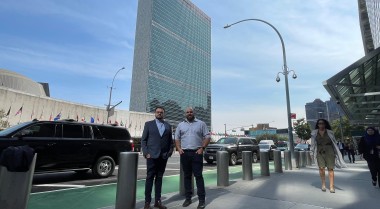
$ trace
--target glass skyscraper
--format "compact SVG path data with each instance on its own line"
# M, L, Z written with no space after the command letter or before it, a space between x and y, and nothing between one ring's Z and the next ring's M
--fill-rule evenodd
M195 111L196 117L204 121L210 128L211 124L211 19L189 0L139 0L138 9L133 68L130 104L130 110L140 112L154 112L155 106L163 106L166 111L166 120L175 126L180 122L184 120L184 112L187 107L191 106Z
M367 54L368 53L379 47L380 47L380 1L378 0L358 0L359 16L361 30L365 53Z

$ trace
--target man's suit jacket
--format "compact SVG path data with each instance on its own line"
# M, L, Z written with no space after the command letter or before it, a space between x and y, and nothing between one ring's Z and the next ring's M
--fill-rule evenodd
M165 130L162 136L160 134L155 120L153 120L145 123L141 141L141 146L143 154L145 157L149 153L151 158L157 158L161 156L162 156L162 158L166 159L172 155L173 149L173 140L171 126L170 124L164 121Z

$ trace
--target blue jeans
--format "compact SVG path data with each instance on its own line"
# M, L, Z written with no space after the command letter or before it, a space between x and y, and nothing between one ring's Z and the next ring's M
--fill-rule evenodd
M180 157L180 162L181 162L184 174L184 178L185 194L186 199L191 199L192 194L192 190L191 186L192 182L192 175L193 173L196 181L197 191L198 198L200 202L204 202L205 200L205 190L204 181L202 173L203 169L203 155L199 154L196 153L196 150L184 150L184 152Z

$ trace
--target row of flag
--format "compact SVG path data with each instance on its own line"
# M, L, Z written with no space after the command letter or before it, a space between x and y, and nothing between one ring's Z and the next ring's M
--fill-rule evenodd
M60 111L55 117L53 117L53 113L50 114L49 121L56 121L61 119L62 117L62 115ZM125 128L131 128L132 127L132 123L130 123L128 127L127 127L127 123L123 123L122 119L121 121L120 119L120 124L116 119L113 123L119 126L125 126ZM80 121L78 113L76 116L76 121L87 122L85 116L81 117ZM21 115L22 115L23 107L22 105L15 114L14 116ZM11 111L11 106L5 115L5 117L9 118ZM91 116L90 119L89 123L95 123L95 117ZM96 123L100 123L100 119L98 115L96 118ZM34 116L34 109L31 114L30 119L32 120ZM43 117L43 110L39 118L41 120ZM112 122L110 119L109 121L110 125ZM136 129L137 127L137 123L135 127ZM68 119L71 117L67 116ZM104 125L104 120L102 122ZM141 128L141 123L140 125L140 130Z

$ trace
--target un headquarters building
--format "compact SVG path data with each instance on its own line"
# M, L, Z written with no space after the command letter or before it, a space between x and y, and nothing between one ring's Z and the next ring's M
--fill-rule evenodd
M211 19L189 0L139 0L138 7L135 42L133 69L130 105L130 110L140 112L154 112L156 106L163 106L166 111L166 120L170 123L175 126L180 122L184 120L184 114L186 107L192 106L197 118L203 121L211 128Z

